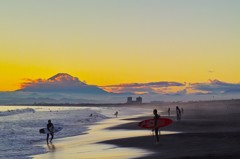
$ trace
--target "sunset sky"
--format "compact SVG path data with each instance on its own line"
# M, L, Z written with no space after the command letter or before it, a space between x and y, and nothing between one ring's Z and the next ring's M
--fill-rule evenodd
M166 81L184 83L206 82L210 79L233 83L240 83L240 0L173 0L169 1L163 0L66 0L20 0L6 0L0 2L0 70L1 74L0 83L0 91L10 91L19 89L22 82L26 79L36 79L41 78L46 79L60 72L66 72L89 84L101 86L114 85L130 83L144 83Z

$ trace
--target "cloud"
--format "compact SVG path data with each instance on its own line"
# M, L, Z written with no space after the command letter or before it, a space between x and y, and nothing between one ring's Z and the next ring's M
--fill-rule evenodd
M147 86L158 87L162 87L177 86L184 86L185 84L177 82L168 82L164 81L162 82L157 82L141 83L130 83L124 84L112 85L102 86L105 87L142 87Z
M50 93L48 92L57 93L67 93L65 94L77 93L93 95L95 94L102 95L110 95L113 93L121 95L132 95L161 96L175 98L194 96L200 97L201 96L215 95L216 94L225 96L226 95L238 95L240 92L240 83L229 83L218 80L209 80L208 82L194 83L184 83L167 81L163 81L143 83L129 83L112 85L100 86L88 85L84 82L81 82L78 78L64 73L60 73L48 79L38 79L34 80L30 79L24 79L24 81L21 85L20 91L29 92L33 92Z
M135 95L143 97L144 102L159 101L178 101L201 100L210 100L214 95L214 99L230 99L239 98L240 90L240 83L231 83L225 82L218 80L210 80L207 82L194 83L190 83L170 82L166 81L142 83L130 83L114 85L101 86L102 89L99 88L100 86L87 85L85 82L81 82L77 77L73 77L67 74L61 73L47 79L38 79L34 80L30 79L24 79L24 81L21 85L20 91L10 92L0 92L1 99L0 104L32 103L36 102L57 103L67 103L65 102L74 103L91 102L102 103L106 103L125 102L127 96L136 94ZM105 91L112 92L112 93L108 93ZM120 94L112 94L114 93L119 93Z
M119 93L123 93L144 94L151 94L172 95L179 95L190 94L195 95L226 94L235 94L240 93L240 84L238 83L230 83L224 82L217 80L209 80L208 82L198 83L188 83L190 84L175 82L165 82L167 81L159 82L139 83L128 83L124 84L114 85L101 86L101 88L109 92Z
M22 83L21 84L21 89L24 90L32 90L30 91L39 90L43 90L47 89L50 90L57 89L62 88L60 89L66 88L71 89L75 87L85 85L85 84L80 81L76 78L69 75L58 74L58 76L56 76L56 75L48 79L38 79L34 80L30 79L24 79L26 80Z
M189 88L198 92L198 93L203 92L201 93L212 94L227 94L236 93L240 93L240 84L238 83L229 83L220 81L215 79L216 80L209 80L209 82L205 83L190 83L189 86L190 86Z
M158 82L140 83L128 83L124 84L114 85L101 86L101 88L109 92L120 93L128 93L130 92L136 94L168 94L172 92L176 92L183 87L185 87L185 84L177 82L168 82L164 81L162 82Z
M80 81L77 77L74 77L68 74L64 73L60 73L48 79L38 79L34 80L30 79L25 79L25 80L22 84L21 82L21 87L20 91L35 92L60 92L58 93L64 92L77 93L75 92L82 93L93 93L91 94L97 93L99 94L104 93L108 93L103 90L97 87L98 86L89 85L85 84L85 83Z

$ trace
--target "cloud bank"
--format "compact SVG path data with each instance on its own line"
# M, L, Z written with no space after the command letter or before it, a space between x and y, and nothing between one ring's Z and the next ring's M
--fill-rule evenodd
M196 94L194 95L219 94L236 94L240 93L240 83L229 83L218 80L217 79L213 80L209 80L208 82L196 83L184 83L169 81L163 81L143 83L130 83L111 85L101 86L87 85L86 83L82 82L77 78L65 73L59 73L48 79L38 79L34 80L30 79L26 79L21 85L21 91L34 92L70 92L87 93L91 94L98 93L103 94L109 92L119 94L137 94L135 95L143 94L147 95L148 94L173 95Z
M60 73L48 79L38 79L34 80L30 79L25 79L21 85L21 89L14 93L15 92L9 94L3 93L1 95L5 101L0 101L0 103L8 103L14 101L21 102L47 102L62 103L67 102L71 103L94 102L98 103L103 102L107 103L116 102L125 102L128 96L143 96L144 102L159 101L177 101L200 100L207 100L215 98L216 99L226 99L239 98L240 90L240 83L230 83L221 81L216 79L205 82L193 83L184 83L172 81L162 81L142 83L130 83L111 85L99 86L93 85L89 85L81 81L77 78L65 73ZM10 101L6 101L7 98Z
M88 85L82 82L77 78L65 73L60 73L48 79L39 79L33 80L29 79L25 79L25 82L22 83L20 91L31 92L50 92L69 93L80 93L97 94L101 94L108 93L96 86L92 85Z
M172 95L176 95L193 94L197 95L218 94L236 94L240 93L240 83L230 83L219 81L221 80L209 80L208 82L196 83L189 83L169 82L165 81L161 82L138 83L129 83L125 84L113 85L101 86L101 88L109 92L122 93L143 94L151 94Z
M164 81L162 82L158 82L140 83L128 83L124 84L114 85L101 86L101 88L109 92L120 93L124 93L143 94L167 94L171 92L176 92L182 89L185 85L184 83L174 82L168 82Z
M208 94L231 94L240 93L240 83L229 83L220 81L215 79L216 80L209 80L209 82L205 83L190 83L188 88L196 91L201 92Z

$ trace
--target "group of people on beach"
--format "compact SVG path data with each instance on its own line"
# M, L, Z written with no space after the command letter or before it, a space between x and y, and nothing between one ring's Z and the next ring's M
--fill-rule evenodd
M158 122L158 120L160 117L160 116L157 111L157 109L155 109L153 110L154 118L154 129L153 127L152 131L155 132L156 140L157 145L159 142L159 127L157 126ZM50 143L51 143L54 137L54 131L53 133L54 126L52 122L50 121L52 120L48 120L47 128L49 132L48 134L47 132L47 144L49 144L49 137L51 134ZM181 117L184 111L182 107L181 110L177 105L176 107L176 114L178 122L180 119L181 121ZM168 116L170 116L170 108L168 108ZM118 111L116 111L114 115L117 117L118 115ZM89 115L92 116L92 115L93 114Z
M176 107L176 116L178 121L180 121L183 113L184 113L184 109L182 108L180 109L177 105ZM170 116L171 109L169 107L168 110L168 116Z
M160 117L161 116L157 113L157 109L155 109L153 110L154 118L154 129L153 127L152 131L155 132L156 140L157 145L159 142L159 127L157 126L158 120ZM176 107L176 116L178 121L180 121L183 113L184 113L184 109L182 108L180 109L177 105ZM168 108L168 116L170 116L170 108Z

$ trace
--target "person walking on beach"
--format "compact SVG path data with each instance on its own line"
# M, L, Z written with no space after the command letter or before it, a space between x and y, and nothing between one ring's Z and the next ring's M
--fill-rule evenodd
M155 131L156 140L156 144L160 143L159 142L159 128L157 127L158 121L158 120L160 117L160 115L158 115L157 110L158 109L154 109L153 111L154 117L154 129L151 131Z
M170 116L170 108L168 108L168 116Z
M116 111L114 115L117 117L118 115L118 111Z
M50 133L48 133L47 134L47 140L46 138L47 142L48 145L49 141L48 143L49 138L49 134L51 135L50 143L51 143L54 136L53 130L54 126L51 121L52 120L48 120L47 128Z
M181 119L181 111L179 107L177 105L176 108L177 120L180 121Z

